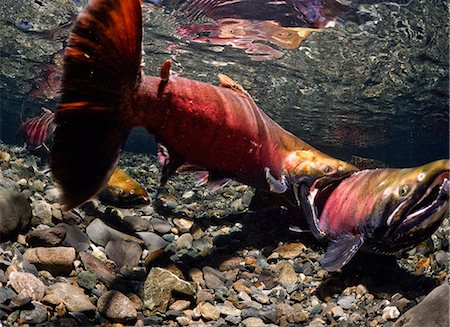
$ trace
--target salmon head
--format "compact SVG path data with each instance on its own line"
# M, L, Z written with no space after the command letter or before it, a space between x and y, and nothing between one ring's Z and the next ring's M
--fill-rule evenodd
M99 197L102 201L115 206L127 208L145 205L149 203L149 195L142 185L135 180L124 171L122 169L116 168L108 182L106 187L99 193Z
M424 240L434 232L449 213L449 195L450 191L449 172L450 160L440 160L416 168L363 170L341 179L320 180L312 186L310 190L302 192L301 197L306 220L316 238L331 240L322 262L323 267L330 271L337 270L347 263L363 245L366 250L384 254L393 254L403 249L407 249Z
M309 190L315 181L325 177L329 180L339 179L352 173L358 170L355 166L325 154L313 148L305 148L307 149L291 151L285 158L282 164L281 175L278 179L271 175L270 170L266 167L266 178L271 192L278 193L292 194L294 203L298 206L302 206L300 195L301 190Z

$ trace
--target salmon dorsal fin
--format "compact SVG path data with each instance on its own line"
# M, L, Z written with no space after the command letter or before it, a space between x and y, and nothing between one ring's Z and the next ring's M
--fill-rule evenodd
M228 76L223 74L218 74L219 81L221 87L227 88L241 95L245 96L250 97L247 91L237 82Z
M161 65L160 76L162 81L166 82L168 81L170 76L170 72L172 61L173 60L166 60L162 66Z

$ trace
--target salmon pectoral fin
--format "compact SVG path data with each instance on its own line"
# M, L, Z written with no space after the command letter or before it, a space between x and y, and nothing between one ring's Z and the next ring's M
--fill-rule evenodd
M362 235L355 235L346 233L339 236L335 239L331 241L321 262L322 267L328 271L332 272L337 270L341 268L347 264L353 257L358 251L364 243L364 239Z
M92 0L86 8L78 17L70 36L64 57L61 99L55 117L54 145L52 151L52 168L53 174L62 192L62 202L65 210L71 209L90 199L105 186L115 167L122 147L132 127L133 110L137 107L135 103L135 94L141 80L142 70L141 62L142 52L142 17L140 0L123 0L119 1L99 0Z

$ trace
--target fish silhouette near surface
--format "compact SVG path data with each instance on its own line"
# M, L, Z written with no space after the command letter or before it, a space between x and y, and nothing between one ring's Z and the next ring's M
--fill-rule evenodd
M120 168L116 167L106 186L98 195L102 202L119 207L134 207L149 204L149 196L145 188L136 181ZM53 135L56 125L54 121L55 113L45 108L42 115L28 119L19 128L19 136L25 143L27 149L33 154L41 158L42 162L45 166L49 164L50 154L53 142Z
M329 175L341 175L357 170L354 166L320 152L282 128L260 109L243 87L225 75L219 75L220 86L170 75L170 60L163 64L159 76L147 76L143 74L142 55L142 13L140 0L123 0L119 1L93 0L78 17L64 53L64 69L62 83L62 96L55 117L57 124L52 151L52 172L62 190L62 202L66 210L73 208L90 199L105 186L117 163L120 152L132 128L145 127L165 149L159 160L163 163L163 182L177 171L190 170L207 171L202 180L215 185L227 179L234 179L267 192L281 193L293 199L299 185L305 183L309 185L317 178Z
M327 239L331 240L322 262L322 266L328 270L334 271L340 268L350 261L360 248L380 254L393 254L403 249L409 248L423 241L432 234L449 214L449 202L450 184L449 180L450 164L449 160L440 160L419 167L400 169L394 169L390 168L359 171L346 178L332 181L319 188L312 187L301 195L311 205L305 216L313 233L317 239Z

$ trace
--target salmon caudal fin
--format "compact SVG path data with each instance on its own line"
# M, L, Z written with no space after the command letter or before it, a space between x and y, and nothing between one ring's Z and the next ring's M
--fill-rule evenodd
M117 163L120 152L132 127L129 122L133 114L136 90L141 80L142 34L141 0L91 0L89 4L79 16L70 35L67 48L65 48L61 98L55 117L56 127L52 152L52 172L62 192L61 201L66 211L87 201L105 186Z

